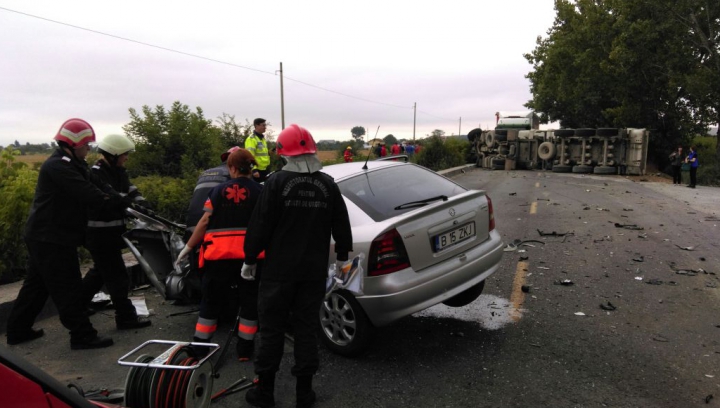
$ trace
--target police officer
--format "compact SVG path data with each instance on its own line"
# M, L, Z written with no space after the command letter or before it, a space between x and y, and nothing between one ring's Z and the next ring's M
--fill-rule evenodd
M296 388L297 408L311 407L315 400L315 393L312 389L312 379L319 366L316 334L318 330L320 306L324 297L331 235L335 242L336 260L345 262L352 247L352 235L346 205L338 187L330 176L320 171L322 166L316 154L316 146L310 132L294 123L282 131L277 140L277 152L288 162L281 171L275 173L267 180L250 222L245 243L245 264L242 269L242 278L255 279L255 262L261 252L266 250L266 261L260 280L259 304L260 334L260 348L255 361L255 371L258 375L258 382L246 395L246 400L252 405L260 407L274 406L274 382L283 354L285 327L289 317L293 326L295 337L294 348L295 364L291 371L297 379Z
M115 310L116 327L120 330L143 328L151 325L150 320L138 317L135 309L128 297L129 280L121 250L126 246L121 236L126 232L124 210L113 211L90 208L85 247L90 251L95 266L86 274L82 282L82 300L87 304L91 302L93 296L105 283ZM148 205L136 186L131 183L124 167L130 153L135 149L134 143L125 135L112 134L107 136L99 143L98 148L102 156L90 170L104 182L110 184L115 191L125 196L134 203L144 207Z
M192 235L179 256L177 262L184 258L196 245L201 245L200 262L203 262L202 295L199 315L194 336L195 342L209 342L216 330L221 308L239 296L240 317L236 350L240 361L248 361L254 352L254 339L258 326L257 295L257 282L240 279L239 273L245 257L243 249L246 229L251 215L260 195L263 186L251 179L251 170L257 163L247 149L238 148L229 155L227 166L232 179L212 189L204 207L205 213L198 223Z
M266 120L261 118L257 118L253 120L254 130L252 134L246 138L244 146L255 158L258 164L256 168L253 171L253 176L256 181L261 182L265 181L269 172L268 168L270 164L270 158L267 143L264 134L267 127Z
M84 243L88 207L123 208L129 205L110 186L102 184L90 173L84 160L90 149L89 143L95 142L95 133L91 126L83 119L71 119L64 122L55 137L59 147L41 166L34 197L30 210L24 233L29 255L27 276L10 313L7 326L7 342L12 345L35 339L43 335L43 329L32 329L34 321L50 295L57 308L61 322L70 332L70 344L72 350L108 347L114 343L110 337L99 337L85 312L85 304L80 297L81 277L77 248Z

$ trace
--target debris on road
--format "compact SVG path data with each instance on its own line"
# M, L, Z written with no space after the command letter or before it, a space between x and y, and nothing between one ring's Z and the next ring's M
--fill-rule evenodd
M646 282L647 284L656 285L662 285L664 281L654 278L647 281Z
M515 192L511 193L509 193L509 196L515 196L518 194Z
M634 278L636 279L634 280L642 281L643 279L642 277L638 276Z
M569 279L565 279L563 280L559 280L554 282L555 285L570 286L574 285L574 282Z
M541 236L548 236L559 237L564 236L568 234L571 232L559 233L555 231L549 232L545 232L541 230L537 229L538 234ZM534 242L538 242L540 241L536 241Z
M639 262L644 262L644 256L640 255L642 256L637 257L632 259L632 261Z
M665 337L660 335L656 335L655 337L654 335L652 339L655 341L662 342L669 342L670 340Z
M705 402L706 404L711 403L709 402L713 399L713 395L711 394L705 397Z
M642 227L637 226L636 224L626 224L614 223L615 227L618 228L622 228L630 230L644 230L644 228Z
M527 293L529 293L531 289L530 286L526 285L522 285L521 288L522 292Z
M623 208L623 211L629 212L630 211L635 211L631 208Z
M607 311L613 311L617 309L617 307L613 305L610 301L605 302L607 303L602 303L600 304L600 308Z
M527 255L523 255L521 256L520 256L519 260L522 261L528 260L529 257Z
M549 267L539 266L536 268L546 270L550 270L550 268Z
M587 316L582 312L578 312L574 313L574 315L579 316Z
M683 250L689 251L693 251L700 245L696 246L693 246L683 247L679 245L675 244L677 247Z

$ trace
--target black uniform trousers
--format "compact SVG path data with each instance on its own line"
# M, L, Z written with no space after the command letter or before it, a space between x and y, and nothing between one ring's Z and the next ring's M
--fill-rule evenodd
M696 185L696 183L697 167L691 167L690 170L690 186L695 187Z
M90 250L90 252L95 266L84 276L82 283L82 300L85 305L91 302L92 298L102 287L104 283L115 309L116 322L133 320L137 318L136 310L132 303L128 298L128 290L130 282L123 258L121 250L116 248L102 248Z
M80 294L81 282L81 275L76 247L42 242L25 238L29 253L28 274L18 295L8 320L7 333L25 333L31 329L37 316L42 310L49 296L56 305L61 322L70 332L72 342L78 342L88 338L96 337L97 333L85 312L85 305L82 301Z
M255 372L259 375L273 375L278 371L284 353L285 334L288 318L292 322L294 334L294 354L295 364L291 371L294 376L312 376L318 371L319 361L317 341L317 332L319 328L319 312L325 293L326 280L292 281L260 280L259 296L260 347L255 362Z
M239 316L244 319L258 321L258 281L247 281L239 277L243 263L242 260L222 260L220 261L205 261L202 279L202 297L199 309L199 317L206 319L234 322L239 310Z

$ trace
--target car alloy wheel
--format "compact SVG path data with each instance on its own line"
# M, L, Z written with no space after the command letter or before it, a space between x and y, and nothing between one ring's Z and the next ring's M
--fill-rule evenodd
M363 352L368 346L372 333L373 327L359 304L348 291L343 290L334 292L323 301L320 310L320 327L322 334L321 338L326 347L338 354L346 356L354 356Z

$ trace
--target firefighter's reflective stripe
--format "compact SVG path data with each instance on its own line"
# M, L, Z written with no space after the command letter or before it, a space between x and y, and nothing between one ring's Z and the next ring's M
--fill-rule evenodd
M105 221L101 221L89 220L87 225L90 227L102 228L103 227L112 227L121 226L125 225L125 220L123 219L117 219L119 220Z
M194 336L200 339L206 340L210 340L217 328L217 319L207 319L199 317L197 322Z
M206 231L201 249L201 254L203 260L210 261L240 259L245 259L244 246L246 228L227 228L225 229L215 229ZM263 251L258 257L258 259L264 259L265 255Z
M249 320L241 318L238 327L238 336L243 339L248 340L253 340L258 329L258 322L254 320Z
M195 188L194 187L194 191L197 190L207 188L211 189L220 184L220 182L218 181L214 181L210 182L205 182L197 184Z

